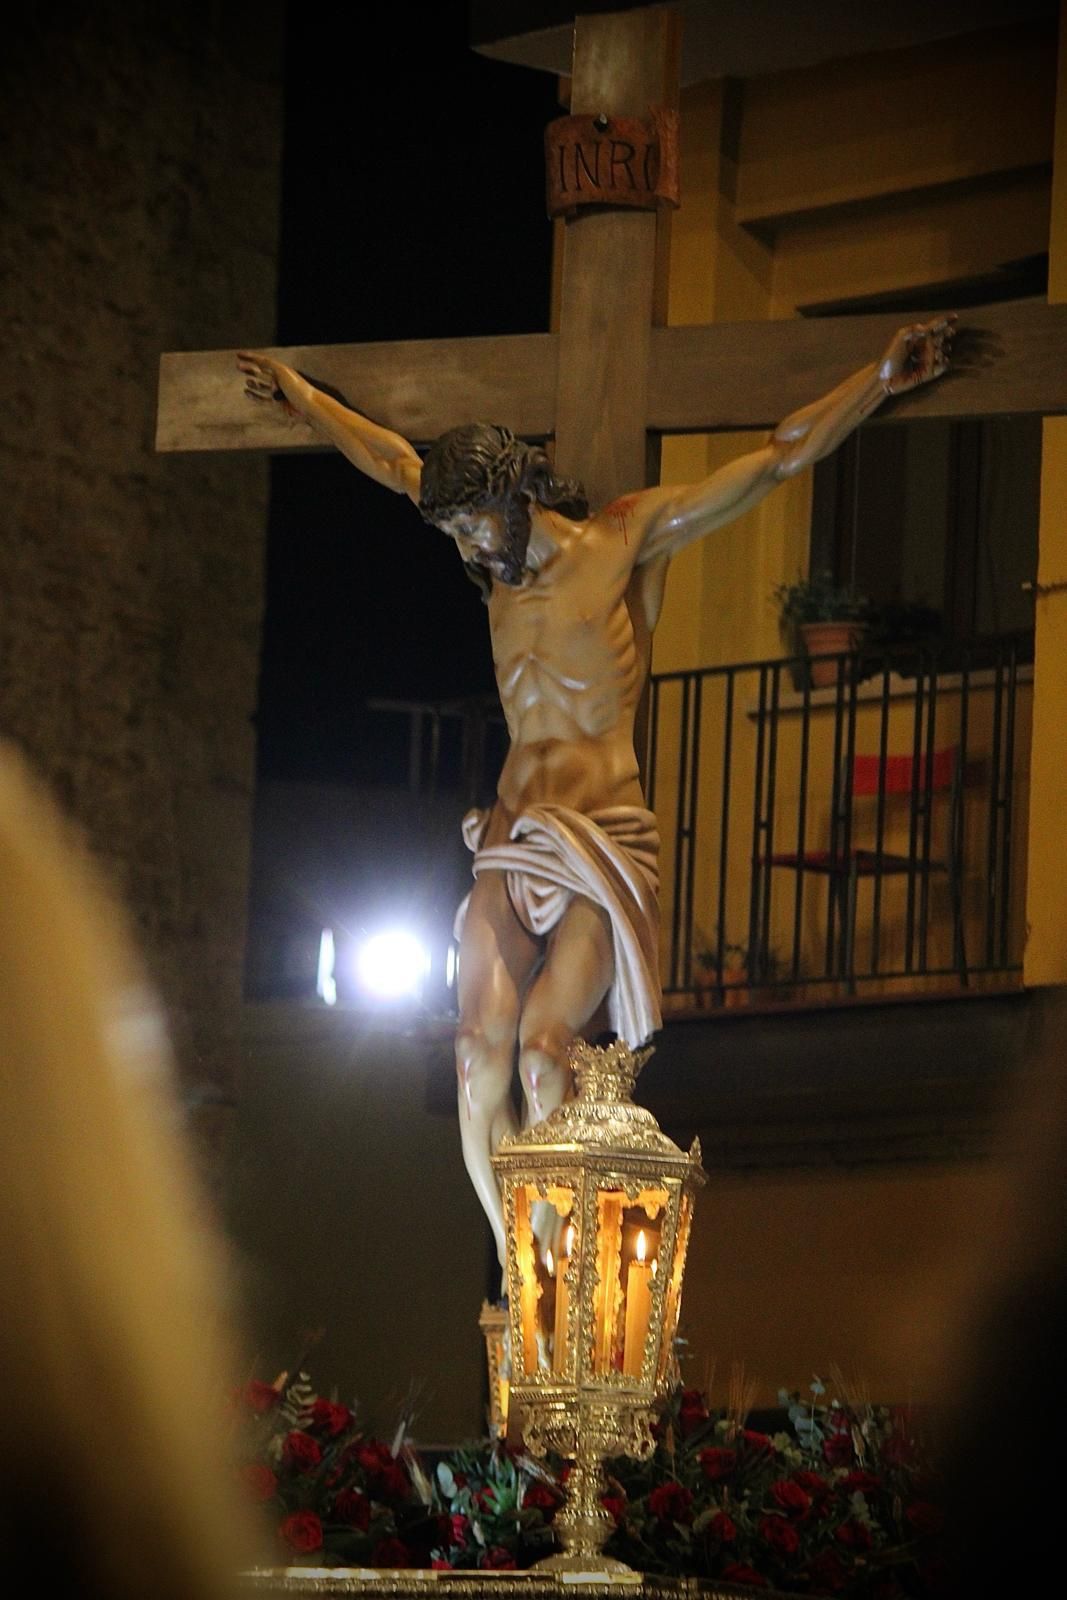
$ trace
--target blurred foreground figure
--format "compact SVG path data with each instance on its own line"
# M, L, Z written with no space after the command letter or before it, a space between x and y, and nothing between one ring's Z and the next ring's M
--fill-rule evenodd
M132 959L115 912L51 804L10 750L0 747L0 1296L0 1363L5 1385L0 1411L0 1525L6 1558L36 1561L61 1594L135 1600L211 1600L233 1590L232 1576L250 1556L243 1509L225 1459L226 1363L219 1264L178 1133L166 1048L156 1007Z

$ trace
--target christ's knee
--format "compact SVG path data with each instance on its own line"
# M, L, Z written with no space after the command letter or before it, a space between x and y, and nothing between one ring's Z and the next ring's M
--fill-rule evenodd
M513 1044L511 1038L503 1038L477 1026L461 1024L455 1040L458 1089L461 1113L470 1122L493 1123L508 1103L512 1072Z
M522 1037L519 1060L520 1075L532 1122L542 1121L564 1101L571 1074L567 1065L567 1052L573 1036L569 1030L559 1024L534 1029Z

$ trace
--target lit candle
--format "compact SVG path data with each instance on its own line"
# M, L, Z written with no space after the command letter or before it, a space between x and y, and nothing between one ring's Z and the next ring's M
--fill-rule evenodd
M642 1229L638 1235L634 1260L628 1266L624 1344L624 1371L626 1375L640 1377L651 1311L651 1279L654 1262L645 1261L646 1251L645 1233Z
M555 1273L556 1291L553 1352L553 1368L557 1371L562 1371L566 1363L569 1292L566 1276L573 1243L573 1227L568 1227L563 1240L564 1253L556 1264ZM548 1255L551 1270L551 1251Z

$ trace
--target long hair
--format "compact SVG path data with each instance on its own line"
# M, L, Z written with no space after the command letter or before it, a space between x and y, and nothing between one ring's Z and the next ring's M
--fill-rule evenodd
M530 501L573 518L588 517L588 501L581 483L555 475L544 449L521 442L506 426L476 422L447 431L430 446L422 466L419 508L425 520L438 526L462 510L497 509L504 515L505 541L500 557L504 566L503 581L517 586L522 580L531 528ZM488 599L490 578L476 563L465 563L468 574Z
M67 1592L120 1599L211 1600L231 1592L230 1578L254 1551L225 1451L224 1417L229 1361L220 1260L180 1138L160 1019L110 901L54 808L10 749L0 749L0 1366L6 1377L0 1415L0 1521L6 1545L41 1549Z

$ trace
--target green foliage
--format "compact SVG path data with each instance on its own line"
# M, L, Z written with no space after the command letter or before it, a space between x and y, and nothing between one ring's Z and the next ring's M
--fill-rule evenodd
M791 584L779 584L771 593L778 606L782 624L797 625L813 622L832 621L868 621L871 615L870 602L864 597L858 596L849 588L835 584L831 573L825 572L808 578L800 576Z

